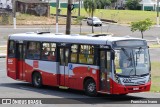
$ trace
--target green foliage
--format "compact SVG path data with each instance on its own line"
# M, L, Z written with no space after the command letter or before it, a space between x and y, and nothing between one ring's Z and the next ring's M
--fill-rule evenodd
M86 17L84 16L78 16L75 20L77 24L81 24L82 20Z
M84 0L84 7L85 11L89 14L90 17L93 10L93 14L94 13L97 7L97 5L95 1L96 0Z
M141 32L142 36L143 39L143 32L147 30L152 26L153 22L148 18L147 19L139 21L133 22L131 22L131 31L133 32L139 30Z
M97 8L102 9L106 8L104 7L106 6L110 6L111 4L111 0L97 0L97 2L96 0L97 4L99 4L97 7Z
M116 0L110 0L112 2L110 3L114 3L118 1Z
M126 7L131 10L138 10L139 5L140 6L139 2L142 0L128 0L126 3Z

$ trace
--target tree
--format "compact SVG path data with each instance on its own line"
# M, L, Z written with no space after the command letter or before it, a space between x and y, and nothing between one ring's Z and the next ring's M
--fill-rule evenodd
M96 0L84 0L84 7L85 11L89 14L90 17L92 13L92 9L93 10L93 14L97 8L97 6L96 2L97 4Z
M116 6L116 4L117 0L110 0L112 5L111 5L114 9Z
M75 21L76 21L76 23L80 25L80 35L81 33L82 20L86 17L84 16L78 16Z
M96 7L103 9L106 7L104 6L110 6L111 4L111 0L97 0L98 3L96 4L100 4Z
M126 7L131 10L138 10L139 5L140 6L139 2L142 0L128 0L126 3Z
M149 29L150 29L151 25L152 27L153 22L148 18L147 19L135 22L131 22L131 30L132 32L137 31L137 30L141 32L142 38L143 40L143 32Z

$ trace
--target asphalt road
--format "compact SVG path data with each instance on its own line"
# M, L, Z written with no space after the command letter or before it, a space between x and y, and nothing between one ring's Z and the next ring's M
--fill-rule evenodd
M92 105L100 107L103 105L105 107L112 107L116 106L121 107L123 104L128 105L133 107L136 105L132 104L125 104L133 100L133 101L146 100L146 98L157 98L159 99L155 99L160 101L160 93L151 93L147 92L143 93L137 93L129 94L125 96L119 96L107 95L103 95L99 94L97 98L96 96L96 99L92 99L92 98L85 95L83 91L69 90L71 89L67 90L61 89L54 87L45 86L39 89L38 88L34 88L30 83L23 82L14 80L6 76L6 59L4 58L0 58L0 98L56 98L56 103L65 104L63 103L75 104L73 103L80 104L86 104L91 103L90 107ZM158 105L153 103L152 106L156 107ZM40 105L41 107L46 106L46 107L50 105ZM151 105L151 104L147 104L144 106L148 107L147 106ZM152 100L156 100L154 99L149 99ZM99 103L102 104L102 105L99 105ZM60 105L56 105L54 106L58 106ZM34 105L37 106L39 106L38 105ZM59 98L61 99L58 99ZM116 104L117 103L119 104Z
M31 26L17 26L17 29L13 29L13 26L0 26L0 33L2 36L6 36L10 34L24 32L30 32L45 31L49 31L55 33L56 31L56 26L54 25L35 25ZM128 26L116 24L110 24L104 23L102 27L94 27L94 32L102 33L101 32L101 31L106 33L107 32L114 34L114 36L124 36L129 35L135 37L141 38L141 33L139 31L133 32L132 33L129 26ZM145 33L144 31L144 39L156 39L154 38L159 37L160 39L160 27L152 27L151 29L146 31ZM91 31L92 27L85 24L87 23L84 21L82 27L81 26L82 30L81 28L82 33L91 33L92 29ZM81 32L80 31L80 26L78 25L72 25L71 28L71 32L72 34L77 33ZM65 33L66 26L64 25L59 25L59 32L61 33Z

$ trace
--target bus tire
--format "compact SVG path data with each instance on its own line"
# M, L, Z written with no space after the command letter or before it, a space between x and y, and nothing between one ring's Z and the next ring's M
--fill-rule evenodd
M40 73L39 72L35 72L32 77L32 82L33 86L38 88L42 87L42 78Z
M93 79L90 79L86 80L86 81L84 85L85 91L85 93L89 96L96 96L97 94L95 81Z

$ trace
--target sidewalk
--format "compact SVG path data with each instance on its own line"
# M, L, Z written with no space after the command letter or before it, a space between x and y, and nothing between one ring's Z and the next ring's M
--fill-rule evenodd
M2 45L1 47L0 45L0 58L5 58L7 54L7 46L6 45Z

